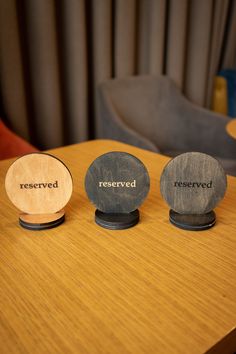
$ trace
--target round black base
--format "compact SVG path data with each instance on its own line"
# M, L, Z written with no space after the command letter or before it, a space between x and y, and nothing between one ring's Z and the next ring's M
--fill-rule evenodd
M169 213L169 218L171 223L177 227L185 230L198 231L206 230L214 226L216 221L216 216L214 211L209 212L205 214L199 215L194 215L180 214L176 212L171 209Z
M119 214L111 213L104 213L97 209L95 213L95 222L101 227L113 230L120 230L129 228L135 226L139 221L139 213L138 209L137 209L130 213L117 213Z
M31 223L24 221L19 218L19 222L20 226L21 226L26 229L31 230L37 231L42 230L50 229L58 226L62 224L65 220L65 213L63 216L56 220L50 222L44 223Z

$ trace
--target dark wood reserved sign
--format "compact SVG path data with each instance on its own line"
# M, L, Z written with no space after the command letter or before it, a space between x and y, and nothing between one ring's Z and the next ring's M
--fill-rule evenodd
M206 154L195 152L188 152L180 155L170 161L164 169L161 178L161 194L171 208L170 215L170 221L174 224L185 229L196 230L201 230L206 229L214 225L215 221L215 213L212 211L224 196L226 191L227 183L226 175L222 167L218 161L212 157Z
M6 174L5 185L6 191L10 200L21 212L19 219L20 225L26 228L34 230L38 230L50 228L57 226L63 222L65 218L65 213L63 209L68 202L71 196L73 187L71 174L66 166L58 159L51 155L43 153L32 153L19 158L11 165Z
M109 152L95 159L88 169L85 180L85 188L88 196L97 209L95 216L95 221L101 226L112 229L123 229L133 226L138 222L139 218L138 208L142 203L148 194L150 186L150 181L147 169L141 161L129 153L123 152Z

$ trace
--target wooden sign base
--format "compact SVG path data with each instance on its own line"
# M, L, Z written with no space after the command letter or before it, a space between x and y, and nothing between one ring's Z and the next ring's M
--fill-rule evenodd
M207 213L203 214L193 214L195 215L180 214L171 209L169 213L169 219L172 224L177 227L186 230L195 231L199 231L206 230L214 226L216 221L216 216L214 211L211 211Z
M19 223L22 227L27 229L30 230L44 230L53 228L58 226L62 224L65 220L65 214L64 210L61 211L56 213L50 214L26 214L24 213L20 214L19 219Z
M135 226L139 221L139 210L137 209L129 213L105 213L97 209L95 212L95 222L101 227L113 230L120 230L129 228Z

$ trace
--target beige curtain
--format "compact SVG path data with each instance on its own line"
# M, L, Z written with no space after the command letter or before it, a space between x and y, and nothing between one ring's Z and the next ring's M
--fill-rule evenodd
M1 36L0 40L1 50L0 77L2 109L2 115L14 131L40 148L44 149L82 141L99 136L97 129L96 100L96 88L99 83L110 78L146 74L165 74L172 78L190 100L202 106L210 107L212 93L213 79L220 68L236 68L236 0L230 0L12 0L0 0L0 11L1 15L0 30Z

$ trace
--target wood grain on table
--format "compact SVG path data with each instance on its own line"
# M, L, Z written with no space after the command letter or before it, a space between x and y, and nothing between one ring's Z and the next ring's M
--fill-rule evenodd
M98 140L49 151L68 165L73 177L74 191L66 210L66 222L57 228L44 231L27 231L18 225L18 211L7 198L4 188L5 173L13 160L1 161L0 166L1 190L0 255L0 354L85 353L93 354L100 353L124 354L155 353L168 354L233 353L236 349L236 216L236 178L228 176L228 189L225 197L216 209L217 223L212 229L200 232L191 232L177 229L168 222L168 207L160 195L159 178L169 158L123 144L106 140ZM142 219L138 225L128 230L114 231L103 229L94 223L95 208L87 199L84 188L84 177L89 166L95 158L109 151L126 151L138 157L148 169L151 180L151 190L140 210Z

